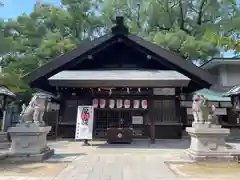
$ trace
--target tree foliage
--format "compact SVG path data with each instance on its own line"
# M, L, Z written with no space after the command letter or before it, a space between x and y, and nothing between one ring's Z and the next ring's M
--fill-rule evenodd
M56 57L76 47L85 39L92 39L108 32L113 25L117 12L124 16L125 22L128 26L130 31L169 50L174 53L181 56L187 60L199 60L203 62L214 56L219 55L219 49L223 48L226 50L231 49L238 53L240 50L239 40L233 37L238 33L240 27L240 10L235 0L133 0L62 0L61 8L53 5L37 3L30 14L23 14L14 19L9 19L4 21L0 21L0 41L2 58L1 63L4 69L4 74L9 74L0 79L3 83L4 78L14 82L11 86L17 85L18 88L26 88L19 78L15 78L16 75L20 77Z

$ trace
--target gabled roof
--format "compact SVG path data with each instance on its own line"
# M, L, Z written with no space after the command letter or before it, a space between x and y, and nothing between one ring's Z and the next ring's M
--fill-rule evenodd
M155 58L160 62L162 58L169 64L173 67L179 69L184 72L183 74L189 77L190 76L195 77L195 80L204 84L202 88L206 88L213 84L215 80L213 76L203 69L198 67L191 62L184 59L157 45L147 41L133 34L129 34L127 28L124 26L122 17L117 17L117 25L112 28L112 32L108 34L96 39L92 41L84 41L80 46L75 49L60 56L47 63L24 77L30 85L39 79L43 77L49 78L51 76L59 72L58 69L82 56L90 55L89 52L93 50L98 50L102 47L115 43L120 39L127 43L131 44L141 49L147 53L150 53L157 57L162 57L160 58ZM82 60L77 60L80 62Z
M213 58L200 66L201 68L206 69L211 69L220 65L240 65L240 57L224 58L220 58L220 57L218 58Z

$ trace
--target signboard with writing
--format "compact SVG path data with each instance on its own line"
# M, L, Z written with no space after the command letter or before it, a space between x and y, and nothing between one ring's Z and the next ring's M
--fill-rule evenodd
M77 117L76 124L75 137L76 141L78 139L92 139L93 128L94 110L93 106L78 106Z
M156 95L175 95L175 88L153 88L153 94Z
M132 116L132 124L143 124L143 116Z

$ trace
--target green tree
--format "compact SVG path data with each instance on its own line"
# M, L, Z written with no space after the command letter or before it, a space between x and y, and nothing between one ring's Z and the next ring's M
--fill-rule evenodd
M9 81L14 82L8 86L16 84L17 88L13 87L15 89L28 88L18 78L10 78L17 76L22 77L23 75L32 71L55 57L60 55L72 49L84 39L93 35L93 24L98 23L94 19L94 14L90 12L93 3L89 3L89 1L77 1L67 0L62 2L63 7L61 8L48 4L43 4L37 3L30 14L31 15L23 14L14 19L10 19L2 24L1 29L5 37L9 39L13 44L13 48L8 50L2 58L1 64L4 69L4 75L1 81L6 84Z
M237 53L240 49L238 40L231 37L239 32L240 9L234 0L131 0L62 0L62 6L58 7L48 4L37 3L29 15L23 14L14 19L10 19L6 21L0 21L0 38L1 46L0 53L2 58L1 63L4 70L4 76L0 81L7 83L16 89L21 89L28 88L19 78L42 65L55 57L60 55L72 49L81 43L85 39L92 39L105 33L109 32L114 23L115 17L118 11L124 16L125 21L131 32L157 44L188 60L199 60L203 62L214 56L219 55L219 48L232 49Z
M211 57L219 54L219 46L224 46L228 49L234 48L231 38L225 38L230 36L240 29L239 24L239 9L237 6L235 1L231 0L223 0L221 1L215 0L144 0L146 1L139 0L105 0L101 5L102 17L107 23L108 26L112 24L111 18L114 16L116 9L120 10L123 16L127 18L126 21L130 26L130 30L137 33L143 37L183 57L188 60L197 60L206 61ZM210 40L209 34L217 34ZM223 45L228 43L228 46Z
M63 9L49 4L36 4L33 9L30 15L23 14L16 19L12 19L7 21L4 26L4 32L8 38L12 39L15 48L3 59L2 64L5 67L10 66L20 72L27 73L38 67L57 56L58 56L72 49L85 38L92 35L92 31L91 27L88 23L93 23L93 15L88 15L90 9L92 5L88 1L63 1ZM73 6L79 3L81 4L75 7ZM82 14L81 18L78 14Z

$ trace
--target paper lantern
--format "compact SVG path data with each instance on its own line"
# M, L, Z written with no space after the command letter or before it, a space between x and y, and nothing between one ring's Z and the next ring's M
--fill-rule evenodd
M100 99L100 108L105 108L106 102L106 100L104 99Z
M96 108L97 108L99 103L98 99L93 99L93 107Z
M122 99L118 99L117 102L117 108L122 108L123 104L123 103Z
M126 100L128 99L124 100L124 107L126 108L130 108L130 100Z
M142 100L141 105L143 109L147 109L148 104L147 100Z
M139 100L134 100L133 105L134 108L139 108L139 104L140 104Z
M114 99L110 99L109 102L109 108L111 108L111 109L115 107L115 100Z

